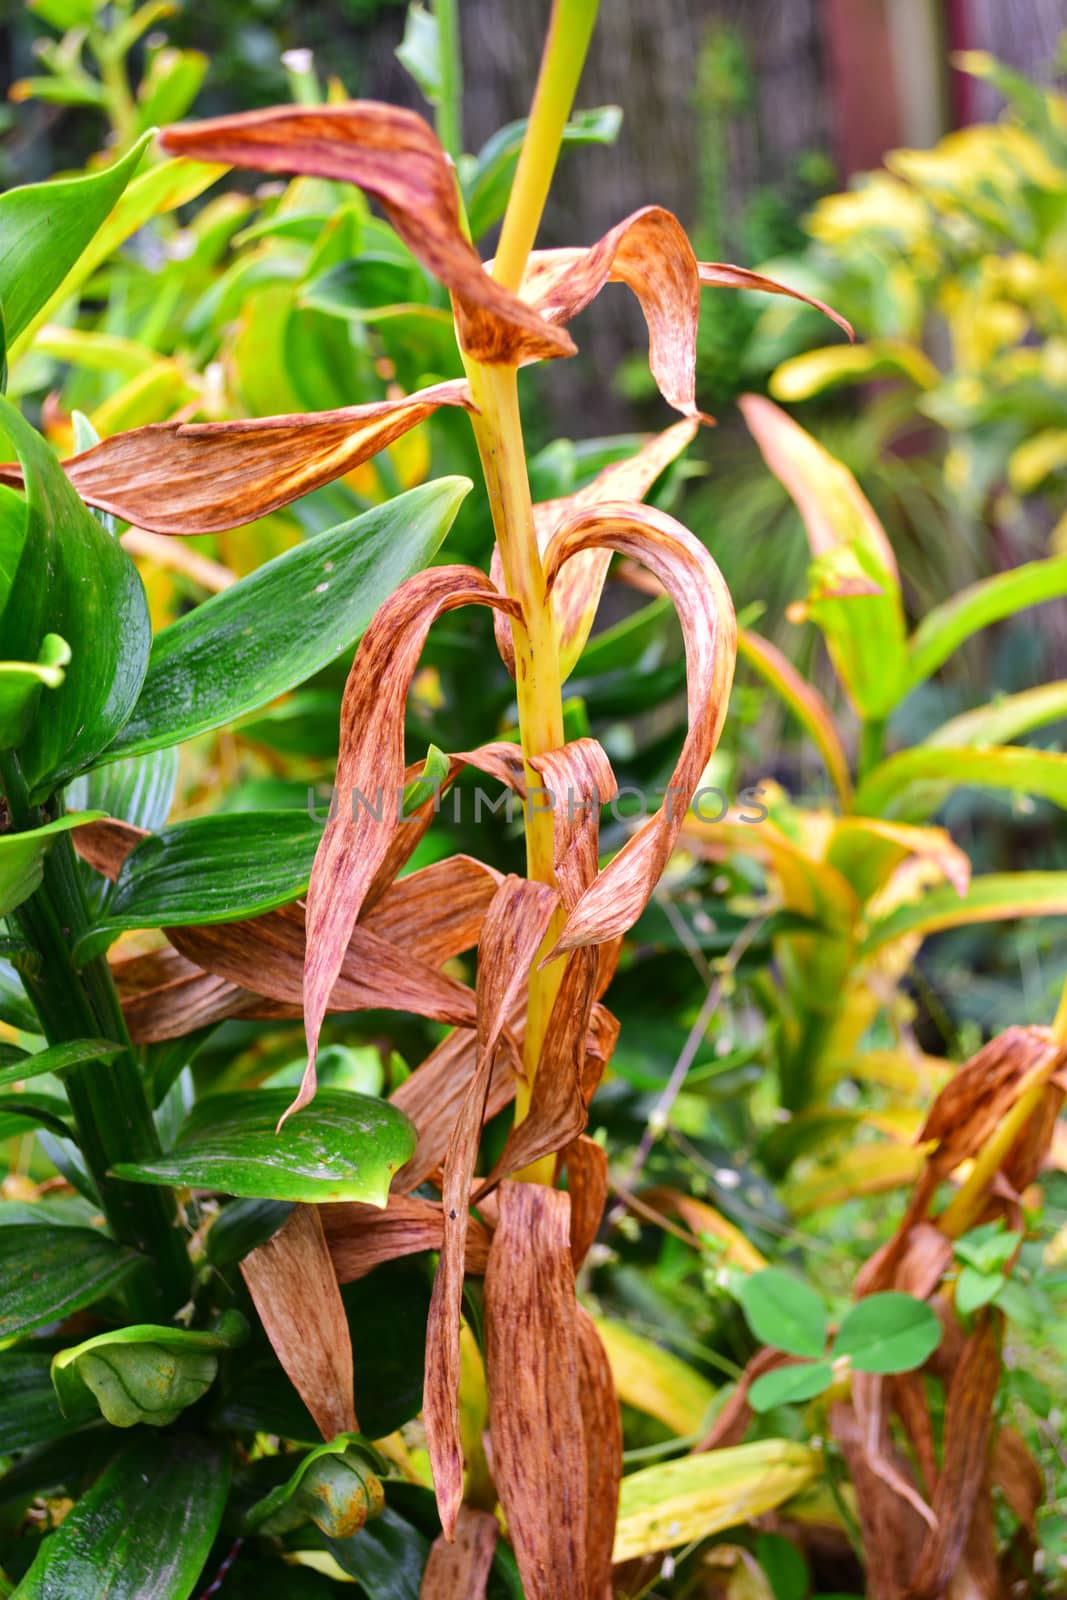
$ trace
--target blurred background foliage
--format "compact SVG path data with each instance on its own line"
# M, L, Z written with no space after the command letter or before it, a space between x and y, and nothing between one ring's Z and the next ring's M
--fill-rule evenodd
M892 753L925 745L952 718L984 707L967 740L1059 754L1067 725L1067 608L1061 599L962 636L937 671L863 703L858 667L886 686L894 663L826 618L799 513L737 414L740 394L770 394L857 480L900 566L883 587L901 637L967 585L1034 560L1067 557L1067 100L976 48L955 63L1003 107L1002 115L887 154L878 170L855 173L831 123L825 10L794 0L741 22L740 8L607 7L546 239L583 244L637 203L658 199L680 211L700 257L756 266L830 302L856 325L855 346L831 339L818 313L784 300L715 291L703 297L698 395L721 420L665 473L651 498L693 527L721 564L740 612L830 704L846 782L871 785ZM884 962L862 944L863 929L892 914L899 854L858 853L840 828L832 779L786 694L744 658L711 782L731 801L760 784L768 822L693 824L656 900L629 939L610 1002L623 1021L620 1045L593 1114L624 1192L641 1181L706 1207L686 1214L687 1238L618 1209L589 1279L601 1307L633 1330L631 1396L650 1383L658 1401L626 1408L630 1461L659 1458L700 1427L752 1350L730 1278L763 1257L785 1260L844 1297L860 1263L896 1225L918 1165L913 1136L950 1069L1001 1026L1051 1016L1067 957L1062 921L1041 916L955 928L920 922ZM70 294L48 308L12 351L10 387L64 455L92 438L175 415L211 419L346 406L461 374L445 297L353 188L318 181L214 183L216 171L144 166L137 199ZM35 0L2 24L12 80L0 164L9 183L101 161L159 122L276 102L365 93L425 105L394 49L406 29L401 0L336 0L329 6L246 0L212 8ZM466 418L447 409L371 463L282 512L224 534L179 542L131 533L157 628L303 538L442 471L477 474ZM534 500L565 496L664 423L631 311L618 289L575 327L582 356L528 376ZM684 657L672 615L621 572L608 588L602 622L568 685L569 735L595 730L624 784L652 788L668 774L684 721ZM184 751L174 815L304 804L331 781L344 659L279 704ZM975 786L966 767L907 804L891 769L867 818L923 826L923 887L946 878L944 827L981 875L1067 868L1062 795L1002 779ZM1056 1495L1067 1485L1067 1461L1050 1423L1065 1346L1057 1265L1066 1252L1067 1178L1056 1172L1032 1200L1000 1409L1022 1427ZM469 37L463 189L476 234L489 254L519 142L509 123L525 102L542 8L518 8L498 35L475 4L463 10ZM486 622L466 614L434 628L409 704L410 749L461 749L512 729L513 695ZM367 1014L330 1020L327 1078L372 1092L397 1080L433 1043L432 1026ZM289 1082L302 1049L299 1027L228 1023L205 1041L192 1069L204 1083ZM506 867L521 861L519 833L498 818L474 831L469 806L431 834L428 850L472 849ZM444 559L488 563L492 528L475 493L450 538ZM770 1548L762 1554L777 1600L800 1599L814 1580ZM1051 1584L1067 1543L1067 1515L1050 1510L1042 1525ZM756 1426L777 1437L804 1434L801 1411L781 1408ZM12 1167L27 1183L42 1174L42 1151L19 1140ZM405 63L433 97L409 17ZM1037 685L1051 685L1037 709L1004 701ZM689 1366L688 1379L665 1367L664 1346ZM786 617L807 594L806 621Z

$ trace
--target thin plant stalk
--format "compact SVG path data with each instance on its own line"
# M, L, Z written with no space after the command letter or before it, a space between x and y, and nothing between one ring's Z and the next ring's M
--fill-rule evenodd
M527 802L525 812L528 877L554 885L553 816L531 761L564 743L561 678L557 637L535 533L515 369L466 362L476 415L474 425L507 592L520 603L523 617L512 622L520 738L526 765ZM595 19L598 0L556 0L528 126L504 220L493 274L505 286L518 288L539 225ZM534 1075L562 974L563 962L558 960L541 970L536 962L530 976L525 1044L525 1078L517 1087L515 1118L520 1123L528 1113ZM525 1171L524 1177L550 1183L555 1162L548 1156ZM547 933L545 949L556 940L559 916Z

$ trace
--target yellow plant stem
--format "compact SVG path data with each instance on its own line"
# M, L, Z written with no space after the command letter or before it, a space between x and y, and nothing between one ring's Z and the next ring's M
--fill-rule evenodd
M520 737L526 768L527 801L525 811L528 877L554 886L553 813L532 760L564 743L561 679L556 633L535 533L515 369L465 361L476 416L474 425L507 592L521 606L521 617L512 621ZM523 146L503 223L492 275L507 288L518 290L538 228L595 20L599 0L556 0ZM517 1124L527 1116L535 1073L562 975L562 959L541 970L536 960L530 975L524 1054L525 1077L517 1086L515 1117ZM546 1156L517 1175L529 1180L552 1183L555 1158ZM554 943L563 918L556 914L541 954Z

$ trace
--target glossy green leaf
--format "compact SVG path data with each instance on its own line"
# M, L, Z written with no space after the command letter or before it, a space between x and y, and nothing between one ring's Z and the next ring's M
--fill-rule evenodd
M101 1334L54 1356L50 1375L64 1416L75 1418L93 1416L98 1410L110 1425L126 1428L141 1423L160 1428L175 1422L182 1411L202 1398L217 1377L219 1351L236 1349L248 1338L248 1325L240 1312L230 1311L210 1331L194 1331L166 1326L132 1325Z
M885 917L871 923L860 953L864 960L886 944L907 934L920 933L926 934L977 923L1051 915L1067 915L1067 872L1026 872L978 875L972 879L963 897L947 886L935 887L919 900L902 904Z
M868 1296L853 1305L842 1320L832 1346L832 1359L848 1356L854 1369L868 1373L883 1374L910 1371L922 1365L939 1345L942 1330L937 1315L927 1303L907 1294L889 1292Z
M13 362L26 352L38 327L55 318L61 306L87 282L100 265L152 217L174 209L193 199L225 172L226 167L185 159L175 159L152 166L129 183L74 264L29 321L17 338L9 334L9 352ZM51 189L51 184L40 187Z
M143 840L129 855L94 927L77 942L76 953L79 963L102 951L124 929L151 927L203 925L245 918L290 903L306 890L316 849L322 837L322 825L302 810L258 813L225 813L183 822Z
M19 833L0 834L0 917L6 916L37 890L42 880L44 859L57 835L101 817L102 812L85 812L65 816L38 828Z
M408 1258L381 1264L364 1277L342 1286L341 1295L354 1346L358 1353L354 1375L355 1408L362 1427L374 1438L383 1438L414 1418L422 1408L425 1354L425 1329L429 1312L432 1276L426 1258Z
M947 748L919 746L893 754L868 774L855 793L855 810L862 815L887 817L914 822L924 821L938 809L952 787L966 785L1023 793L1047 799L1067 809L1067 755L1028 747L1007 745L984 748Z
M43 638L37 660L33 662L0 662L0 748L11 748L22 741L29 729L43 689L58 689L64 681L64 668L69 662L71 653L68 643L57 634L46 634Z
M821 1361L779 1368L758 1377L751 1385L748 1395L749 1403L754 1411L762 1413L781 1405L805 1401L825 1392L833 1380L833 1372L829 1362Z
M219 1527L229 1487L230 1465L228 1447L204 1434L146 1432L134 1438L80 1500L56 1530L44 1539L30 1569L18 1589L19 1600L187 1600L197 1591L206 1560Z
M164 827L172 805L177 781L179 760L177 749L167 748L109 763L73 780L66 790L65 801L68 809L81 808L99 810L153 833Z
M21 761L32 799L42 798L94 760L109 745L133 709L147 665L151 633L146 600L136 568L120 544L106 532L78 498L48 445L5 400L0 399L0 426L11 438L22 466L26 487L23 543L8 593L0 595L0 627L6 655L25 660L38 660L45 635L58 634L69 644L71 657L62 686L50 691L46 716L38 715L20 748Z
M79 1040L52 1046L32 1054L16 1050L12 1059L0 1055L0 1087L31 1080L44 1075L60 1075L74 1067L93 1061L106 1061L123 1052L124 1046L107 1040Z
M369 1600L419 1600L422 1580L431 1545L430 1537L388 1504L380 1516L348 1539L327 1539L327 1547L344 1571L356 1578Z
M206 1244L207 1259L217 1268L232 1265L273 1237L285 1222L292 1209L292 1202L259 1199L233 1200L223 1207L209 1229Z
M0 1456L22 1451L67 1434L78 1424L66 1418L60 1411L50 1377L51 1354L23 1345L17 1345L0 1352L0 1391L3 1395L3 1404L0 1408Z
M114 1176L134 1181L219 1190L240 1197L315 1202L354 1200L385 1207L392 1176L414 1153L415 1129L407 1117L387 1102L340 1090L320 1090L312 1104L289 1118L279 1132L276 1125L293 1100L289 1090L258 1090L217 1094L200 1101L187 1120L173 1149L149 1162L118 1164Z
M996 622L1038 604L1067 594L1067 556L1059 556L1025 564L969 586L926 614L909 642L908 687L913 688L927 679L973 634Z
M526 130L526 119L503 126L487 141L464 174L463 186L472 237L477 239L503 216ZM563 130L563 145L579 146L593 144L610 145L616 141L622 124L622 111L618 106L608 105L575 113Z
M134 712L109 752L109 758L172 745L251 713L307 679L354 645L383 601L407 578L427 564L447 534L471 481L451 476L418 487L280 555L160 632L155 638L144 684Z
M1012 695L1007 695L956 716L940 726L923 741L924 747L955 748L971 745L980 747L1004 745L1037 728L1067 717L1067 680L1058 680Z
M272 1535L282 1534L311 1522L330 1538L347 1538L358 1532L367 1521L380 1515L385 1505L385 1494L378 1476L387 1466L367 1439L358 1434L343 1434L307 1454L288 1479L251 1507L245 1517L248 1531Z
M807 1285L786 1272L776 1268L768 1268L745 1277L739 1288L738 1295L747 1323L754 1336L764 1344L794 1355L817 1358L823 1355L827 1334L827 1312L821 1298Z
M143 1263L142 1257L117 1245L96 1230L44 1225L0 1228L0 1340L41 1327L118 1292Z
M387 256L370 254L339 263L313 279L300 290L299 300L302 306L353 321L373 321L381 312L397 310L401 307L410 312L419 311L432 317L450 321L449 313L441 308L419 305L428 290L414 263L399 261Z
M65 278L115 204L139 164L151 135L147 133L123 158L100 172L11 189L0 196L0 290L8 341L14 341Z
M70 1114L66 1101L54 1095L30 1091L0 1095L0 1140L19 1136L35 1128L44 1129L62 1139L74 1140L74 1130L66 1119Z

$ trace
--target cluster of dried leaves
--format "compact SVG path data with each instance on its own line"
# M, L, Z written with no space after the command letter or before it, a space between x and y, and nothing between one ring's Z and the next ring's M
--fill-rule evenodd
M514 665L510 623L520 614L499 570L440 565L408 580L382 608L360 643L344 693L337 786L341 801L323 835L305 901L237 924L169 930L167 947L114 964L133 1038L167 1039L223 1017L304 1015L309 1066L293 1111L312 1100L319 1032L328 1009L395 1008L446 1023L453 1029L393 1095L418 1128L417 1152L396 1179L388 1206L298 1207L281 1233L244 1261L245 1278L276 1351L327 1439L355 1425L351 1349L337 1284L415 1250L441 1253L427 1331L426 1433L444 1534L432 1557L424 1592L473 1599L483 1593L497 1522L464 1504L464 1456L458 1407L464 1274L483 1274L492 1474L529 1600L608 1595L622 1451L618 1403L599 1333L575 1297L575 1276L600 1224L607 1188L605 1153L584 1135L588 1104L610 1058L618 1026L602 1003L622 937L649 901L722 728L737 649L732 604L716 565L690 531L640 500L702 420L695 401L696 328L702 284L792 292L739 268L698 262L677 219L654 206L627 217L590 248L534 253L517 295L495 282L462 231L453 174L430 128L414 114L372 102L266 111L171 129L162 141L172 153L266 171L351 181L373 196L417 259L452 292L458 341L468 362L513 366L574 353L566 324L612 280L635 292L648 323L651 367L663 396L685 419L570 498L536 507L536 533L565 671L588 637L613 552L643 565L675 602L685 639L689 725L665 805L638 828L607 867L598 871L598 807L616 792L609 760L595 739L580 739L531 761L545 788L568 799L553 810L555 882L523 881L463 855L399 876L435 811L431 799L402 827L344 803L350 792L405 782L404 702L430 626L458 605L490 606L503 659ZM467 384L452 380L411 395L325 413L212 423L166 422L109 438L65 464L71 480L88 503L159 534L196 534L248 522L353 469L441 406L472 407ZM475 1178L483 1124L511 1101L522 1069L528 977L534 963L558 962L559 986L533 1082L531 1106L490 1173ZM452 756L445 786L472 765L525 793L526 770L515 746L491 744ZM81 829L78 848L113 876L140 833L116 822ZM567 1190L507 1179L548 1154L567 1175ZM478 949L474 990L443 970L453 957ZM432 1182L440 1202L415 1192Z

